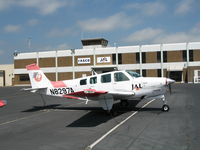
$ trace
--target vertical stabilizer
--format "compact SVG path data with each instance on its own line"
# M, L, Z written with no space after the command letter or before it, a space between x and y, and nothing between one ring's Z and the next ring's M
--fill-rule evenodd
M49 80L45 75L42 70L40 70L39 66L38 66L35 64L29 64L31 65L27 65L26 68L29 74L29 76L32 88L39 88L50 87L52 86L50 81Z

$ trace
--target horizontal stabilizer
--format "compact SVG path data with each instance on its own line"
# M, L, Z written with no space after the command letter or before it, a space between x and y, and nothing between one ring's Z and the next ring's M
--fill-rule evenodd
M20 90L26 91L30 91L36 93L34 92L46 90L48 87L43 87L41 88L24 88Z

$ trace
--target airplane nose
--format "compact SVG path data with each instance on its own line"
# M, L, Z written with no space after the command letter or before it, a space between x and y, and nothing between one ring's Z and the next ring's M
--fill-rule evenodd
M166 85L167 85L171 84L175 82L175 80L168 78L166 78Z

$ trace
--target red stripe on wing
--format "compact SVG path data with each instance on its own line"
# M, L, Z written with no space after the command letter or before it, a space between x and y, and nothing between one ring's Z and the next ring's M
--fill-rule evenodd
M81 98L77 97L68 95L63 95L63 97L71 99L75 99L79 100Z
M94 89L85 89L85 90L72 93L67 94L69 95L80 96L80 97L87 96L98 96L99 95L109 93L106 91L98 91Z

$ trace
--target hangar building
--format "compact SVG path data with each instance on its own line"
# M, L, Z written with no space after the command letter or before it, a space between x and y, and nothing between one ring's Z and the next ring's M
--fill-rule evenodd
M12 64L5 64L3 65L4 64L0 65L0 87L5 86L11 86L13 85L13 81L14 77L13 79L14 75L13 77L14 65Z
M100 73L115 70L131 70L135 71L139 73L145 77L168 77L174 79L178 82L187 83L196 83L200 82L200 42L179 43L167 44L141 45L131 46L107 47L108 41L102 37L97 39L86 39L82 40L83 48L81 49L60 50L22 53L15 54L14 59L14 85L21 85L30 84L28 75L25 66L33 63L37 63L45 73L48 78L53 81L64 80L72 79L77 78L84 76L90 75L94 72Z

